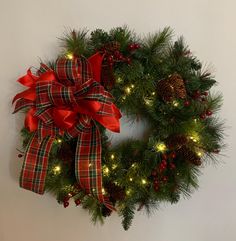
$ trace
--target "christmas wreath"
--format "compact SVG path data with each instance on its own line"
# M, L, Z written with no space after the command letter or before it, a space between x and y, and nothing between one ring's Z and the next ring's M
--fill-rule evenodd
M115 210L122 218L123 227L127 230L130 226L136 210L145 210L149 213L163 202L177 203L181 196L188 196L198 186L197 181L201 169L209 159L214 161L222 146L223 124L215 115L222 103L222 95L209 93L210 88L217 83L210 73L206 70L185 44L182 37L172 42L172 31L168 28L142 38L126 27L117 27L108 32L98 29L89 34L87 30L75 31L67 31L61 39L63 50L55 61L40 64L36 72L30 69L18 81L28 88L14 97L15 112L26 108L25 126L22 131L23 141L23 149L18 156L24 158L20 179L20 186L37 193L51 192L64 207L68 206L71 200L89 211L94 222L102 221ZM121 112L131 119L145 120L148 124L147 133L141 140L129 139L119 144L111 146L107 130L119 133Z

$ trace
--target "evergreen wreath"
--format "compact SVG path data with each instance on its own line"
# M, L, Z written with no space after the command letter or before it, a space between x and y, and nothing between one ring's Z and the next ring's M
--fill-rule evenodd
M208 91L217 83L211 73L203 68L201 63L190 51L182 37L173 42L171 28L165 28L161 31L142 38L125 26L112 29L108 32L98 29L89 34L87 30L68 30L61 39L63 50L55 62L41 63L40 67L34 75L29 69L26 75L19 79L20 83L29 88L13 98L16 103L15 112L25 108L28 110L22 132L24 149L18 156L24 158L20 181L21 187L42 194L45 190L53 194L61 204L67 207L71 199L90 213L94 222L105 220L115 209L122 218L122 224L125 230L129 229L136 210L146 210L148 214L157 208L163 202L177 203L181 196L189 196L198 186L198 177L203 166L210 160L214 162L223 146L223 123L215 115L222 103L222 94L213 94ZM119 131L120 110L132 120L138 119L148 121L148 136L140 140L130 139L112 147L106 130Z

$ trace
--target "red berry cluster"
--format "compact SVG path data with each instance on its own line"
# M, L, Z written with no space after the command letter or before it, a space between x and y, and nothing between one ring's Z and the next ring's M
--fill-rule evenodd
M176 156L176 154L175 152L171 152L169 155L163 154L161 163L158 164L152 171L151 175L153 179L153 187L156 192L158 192L160 188L160 185L163 185L167 183L168 181L168 176L166 176L166 171L167 169L172 170L174 170L176 167L173 161L173 160Z
M208 96L208 92L207 91L201 92L198 90L197 90L193 93L192 98L194 99L204 101L202 102L206 101L206 97Z
M70 198L72 198L74 195L70 193L68 195L64 197L63 201L63 205L65 208L69 206L69 202ZM80 205L81 201L80 199L77 199L73 202L75 202L76 206Z
M63 205L65 208L69 206L69 203L70 199L74 197L81 189L81 187L79 183L76 183L74 186L75 190L76 188L75 192L70 192L64 197L63 201ZM76 206L80 205L81 201L80 199L75 199L75 201L74 201L76 205Z
M203 102L207 102L207 98L206 97L208 96L208 92L207 91L203 92L201 92L198 90L194 92L192 97L194 98L192 99L198 100ZM200 114L199 118L200 116L200 119L205 120L205 119L213 114L211 110L208 109L204 111Z
M136 43L131 43L128 45L128 49L131 53L132 52L140 48L141 47L140 44Z
M213 114L211 110L207 109L209 110L207 110L200 114L200 118L203 120L205 120L205 119Z
M129 64L131 64L131 59L128 57L124 57L122 53L118 50L117 50L113 53L108 55L106 59L109 65L111 66L116 62L125 62Z

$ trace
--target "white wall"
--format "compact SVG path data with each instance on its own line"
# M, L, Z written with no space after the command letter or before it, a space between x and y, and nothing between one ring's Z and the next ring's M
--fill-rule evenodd
M180 0L176 1L166 0L120 0L116 1L106 0L92 1L80 0L0 0L0 124L0 192L0 241L89 241L93 240L110 241L139 241L143 240L154 241L235 241L236 211L236 182L235 141L236 136L234 124L236 120L235 108L236 94L236 49L235 14L236 2L232 0ZM216 167L209 166L204 171L200 183L200 189L194 194L190 200L182 200L178 205L164 207L150 219L138 213L129 232L123 231L119 219L116 215L112 216L104 226L93 226L90 222L88 214L79 208L71 207L65 209L57 204L55 200L49 195L39 196L19 188L17 182L21 163L17 157L16 147L20 146L19 131L23 123L23 118L18 115L12 115L11 99L20 89L15 80L24 73L28 66L37 65L39 56L43 59L55 57L58 50L57 37L61 35L65 27L88 27L89 29L100 28L107 29L127 23L138 32L144 33L158 29L168 25L174 28L177 35L183 34L194 52L199 57L205 62L213 63L217 78L220 83L218 89L223 92L225 99L221 116L227 120L227 124L230 128L226 140L229 146L221 164Z

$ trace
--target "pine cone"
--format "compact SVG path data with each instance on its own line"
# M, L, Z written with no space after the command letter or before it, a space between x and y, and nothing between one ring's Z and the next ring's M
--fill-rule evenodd
M163 99L163 100L167 102L168 101L169 101L173 100L175 95L173 86L171 86L169 82L165 79L162 80L157 83L157 87L156 91L158 95L160 95Z
M183 146L178 150L177 151L177 156L181 156L185 161L189 162L194 165L199 166L202 164L200 157L194 152L189 148L185 146Z
M113 183L108 183L106 186L106 190L107 190L110 196L110 200L113 202L116 202L118 200L124 200L125 198L125 192L124 188L122 188Z
M167 101L171 101L175 98L182 98L182 99L186 98L186 91L183 79L182 78L179 74L173 74L166 79L160 80L157 84L157 88L156 92L162 97L164 101L169 102Z
M109 52L113 52L119 50L120 50L120 43L116 41L112 41L112 42L107 43L104 47L105 50Z
M169 77L168 82L169 82L171 86L173 86L175 93L175 97L183 99L187 98L186 97L186 91L183 79L182 78L179 74L174 74Z
M182 146L186 145L186 144L188 140L186 136L185 135L177 134L175 135L173 135L169 136L165 142L168 148L174 150L172 149L176 150L180 149Z

